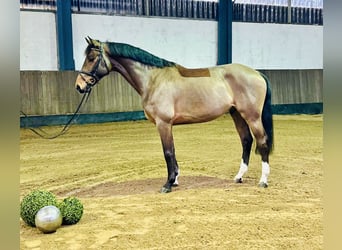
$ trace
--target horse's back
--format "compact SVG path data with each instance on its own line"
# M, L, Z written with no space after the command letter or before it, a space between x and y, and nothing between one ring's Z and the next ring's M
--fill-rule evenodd
M183 67L184 66L178 65L175 67L177 68L179 72L182 77L210 77L210 72L208 68L191 68L191 69Z
M218 66L209 68L211 73L217 71L227 76L228 75L230 75L236 77L256 77L261 79L260 76L260 72L246 65L237 63L233 63L229 64L221 65Z

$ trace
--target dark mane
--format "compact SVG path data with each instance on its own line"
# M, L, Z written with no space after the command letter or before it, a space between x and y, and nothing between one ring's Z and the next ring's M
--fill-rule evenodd
M174 63L166 60L153 55L150 53L146 51L128 44L110 42L106 42L107 45L112 56L118 56L128 58L133 60L138 61L144 64L157 67L159 68L173 66L176 64Z

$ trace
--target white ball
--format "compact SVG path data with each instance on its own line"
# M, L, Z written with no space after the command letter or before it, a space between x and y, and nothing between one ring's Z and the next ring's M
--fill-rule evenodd
M52 233L54 232L61 226L62 222L62 215L59 209L55 206L50 205L42 208L38 211L35 217L35 223L37 228L44 233Z

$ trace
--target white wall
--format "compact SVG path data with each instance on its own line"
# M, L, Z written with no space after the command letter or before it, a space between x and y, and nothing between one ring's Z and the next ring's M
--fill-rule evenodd
M20 70L57 70L58 68L57 46L55 13L49 12L40 12L20 11Z
M187 67L205 67L209 65L215 65L217 60L217 22L213 21L208 21L181 19L169 19L136 17L114 16L105 16L81 14L74 14L72 17L75 65L76 69L81 68L84 58L84 51L87 45L84 39L87 36L103 41L124 42L136 46L162 58L179 63Z
M185 19L153 18L78 14L72 14L74 59L76 70L81 68L84 58L84 51L87 45L84 39L85 35L96 39L128 43L146 50L157 56L173 61L188 67L205 67L217 65L217 22ZM323 27L311 25L266 24L250 23L241 23L233 22L233 52L232 60L259 69L323 69ZM58 70L58 63L56 41L56 29L54 13L21 11L20 44L21 53L20 58L20 70Z
M323 26L307 25L268 24L250 23L239 23L237 22L233 24L233 30L232 61L248 65L258 69L323 69Z

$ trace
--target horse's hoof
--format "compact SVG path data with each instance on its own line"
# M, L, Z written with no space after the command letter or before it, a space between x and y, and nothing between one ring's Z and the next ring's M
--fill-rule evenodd
M259 187L266 188L268 187L268 184L264 182L260 182L259 185Z
M235 183L243 183L243 182L242 178L238 178L234 179L235 181Z
M174 187L176 187L180 184L176 183L173 183L172 186Z
M162 190L161 188L160 193L168 193L172 191L171 188L162 187Z

